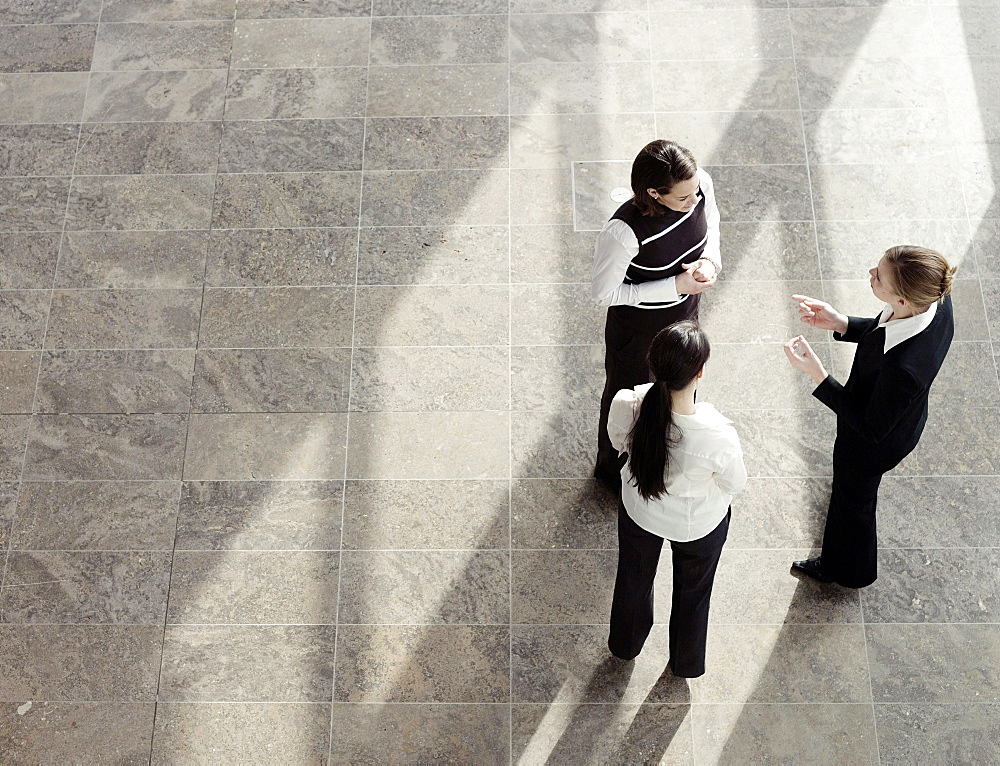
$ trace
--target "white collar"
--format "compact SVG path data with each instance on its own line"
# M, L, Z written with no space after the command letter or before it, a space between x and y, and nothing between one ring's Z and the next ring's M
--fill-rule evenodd
M733 422L720 413L712 404L704 402L695 402L696 413L688 415L672 412L672 416L677 424L687 428L709 428L729 424ZM634 387L635 392L643 397L647 394L654 384L648 383Z
M887 303L879 317L878 328L885 327L884 353L887 353L890 349L920 333L929 326L935 316L937 308L937 301L925 311L910 317L889 321L893 313L893 307Z

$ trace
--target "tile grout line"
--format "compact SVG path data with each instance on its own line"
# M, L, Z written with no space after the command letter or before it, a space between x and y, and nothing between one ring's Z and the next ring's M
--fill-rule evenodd
M508 312L507 335L507 382L508 404L507 455L508 468L507 487L507 517L508 535L507 546L508 568L508 664L507 668L508 678L507 722L508 730L508 764L514 765L513 726L514 694L513 625L514 576L513 565L513 448L513 419L510 414L513 409L513 317L512 220L512 176L510 168L513 151L513 120L511 114L513 99L512 89L511 34L511 8L512 0L508 0L506 12L507 20L507 37L506 41L507 55L506 69L507 81L507 228L507 306ZM573 182L573 166L571 161L571 187ZM573 215L573 226L575 231L575 205Z

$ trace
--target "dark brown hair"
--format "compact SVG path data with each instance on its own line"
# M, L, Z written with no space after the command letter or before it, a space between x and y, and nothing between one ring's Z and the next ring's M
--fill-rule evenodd
M916 308L925 308L951 292L956 267L950 266L946 258L937 251L925 247L909 245L898 245L889 248L884 254L887 263L890 267L889 281L896 293Z
M709 358L710 346L706 335L695 321L682 321L669 326L658 333L651 343L647 357L649 367L655 381L643 399L638 416L629 434L628 464L633 484L644 499L649 500L665 493L671 448L677 445L680 437L671 414L671 391L681 391L693 380Z
M689 150L671 141L660 139L647 144L639 153L634 160L631 171L631 186L633 193L633 202L644 216L663 215L667 210L647 193L647 189L652 188L663 194L668 194L676 183L694 178L698 168L695 158Z

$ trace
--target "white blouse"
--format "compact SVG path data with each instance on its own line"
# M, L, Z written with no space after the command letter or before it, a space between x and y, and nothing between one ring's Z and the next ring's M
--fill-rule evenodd
M627 463L622 469L622 501L632 520L642 528L665 539L682 542L700 539L714 530L726 515L733 498L744 488L747 478L740 441L732 422L707 403L697 403L694 415L671 414L681 434L678 444L671 448L665 494L648 501L642 498L635 486ZM653 384L619 391L612 401L607 429L611 441L620 454L626 452L628 435L638 414L641 402Z

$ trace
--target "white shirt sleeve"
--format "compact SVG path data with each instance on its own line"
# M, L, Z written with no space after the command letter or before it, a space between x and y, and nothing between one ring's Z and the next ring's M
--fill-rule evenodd
M624 284L627 268L638 253L639 243L632 229L620 219L610 219L596 239L591 290L592 299L601 306L626 305L636 306L641 303L676 302L681 298L676 291L674 277L637 284Z
M714 192L714 182L708 173L699 167L698 172L700 186L704 199L707 228L707 239L703 256L712 260L722 268L720 237L720 215Z
M732 437L734 442L731 449L727 452L719 471L715 474L714 478L717 485L723 492L735 496L743 490L747 482L748 477L744 462L742 450L739 439L734 430Z
M633 425L638 407L641 405L642 397L632 389L623 389L616 393L610 406L607 429L611 443L621 454L627 451L627 437Z

